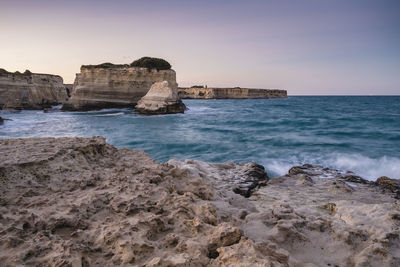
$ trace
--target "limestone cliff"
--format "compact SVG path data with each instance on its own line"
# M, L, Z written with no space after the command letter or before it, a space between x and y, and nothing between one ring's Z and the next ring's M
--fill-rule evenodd
M139 113L151 115L161 114L184 113L186 107L178 96L176 86L170 86L167 80L162 82L158 82L153 84L150 89L148 93L142 98L139 101L135 108Z
M178 88L178 93L180 98L185 99L246 99L269 98L287 98L287 90L269 89L255 89L235 87L236 88Z
M170 85L176 86L176 73L173 69L165 70L150 69L138 67L131 67L128 65L115 65L110 67L100 67L82 66L81 71L76 77L69 101L63 105L63 110L93 110L107 108L134 107L139 99L143 97L149 90L152 84L156 82L168 81Z
M63 83L63 79L57 75L28 73L24 74L18 73L12 73L4 71L0 73L0 109L10 109L14 110L31 109L41 109L51 107L51 106L60 104L66 101L68 97L66 89Z

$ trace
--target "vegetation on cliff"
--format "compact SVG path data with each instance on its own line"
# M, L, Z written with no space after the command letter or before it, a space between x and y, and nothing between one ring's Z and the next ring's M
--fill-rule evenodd
M103 63L95 65L82 65L81 68L93 69L100 68L108 69L112 68L127 67L130 65L126 64L115 64L107 62L105 63Z
M100 68L107 69L125 67L140 67L149 69L166 70L171 69L171 65L166 60L159 58L145 57L143 57L139 59L134 61L129 65L130 64L115 64L108 62L95 65L82 65L81 68L91 69L95 69Z
M149 69L166 70L171 69L171 65L166 60L159 58L145 57L139 58L141 59L136 60L130 64L130 66L135 67L143 67Z
M7 74L22 75L27 75L27 76L32 74L32 72L28 70L24 70L26 71L23 73L22 73L18 71L14 72L15 73L11 72L10 72L4 69L0 68L0 74Z

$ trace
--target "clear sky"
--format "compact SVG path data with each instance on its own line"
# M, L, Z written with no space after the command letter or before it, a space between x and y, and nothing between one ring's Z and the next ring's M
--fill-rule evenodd
M12 71L29 69L33 72L60 74L66 83L72 83L81 64L96 64L105 62L120 63L129 63L142 56L150 56L166 58L177 72L177 79L180 87L201 84L211 86L232 86L287 89L290 94L400 94L400 0L314 0L236 1L210 0L196 1L186 0L152 1L96 0L91 1L29 0L0 0L0 67Z

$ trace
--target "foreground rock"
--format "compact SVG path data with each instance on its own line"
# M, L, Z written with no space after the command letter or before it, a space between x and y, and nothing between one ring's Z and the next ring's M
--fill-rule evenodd
M112 65L86 66L82 66L80 73L76 75L75 83L74 83L69 101L63 105L62 110L93 110L105 108L133 108L142 97L146 95L153 83L160 82L165 80L169 82L170 86L176 86L176 75L175 71L171 69L165 70L150 69L139 67L132 67L128 65Z
M135 108L139 113L151 115L161 114L184 113L186 107L178 96L177 91L175 84L170 85L168 81L164 81L162 82L158 82L153 84L147 94L142 98L139 101Z
M287 90L269 89L264 89L242 88L238 87L232 88L212 88L194 87L189 88L178 88L178 94L181 99L247 99L270 98L287 98Z
M115 265L138 266L399 266L400 248L399 233L400 217L399 202L394 199L395 193L385 191L375 183L366 183L337 171L309 165L292 168L288 175L268 180L260 165L247 163L209 163L192 160L171 160L166 163L156 163L144 152L125 149L118 150L105 142L103 137L79 138L0 139L0 260L4 266L111 266ZM242 188L253 188L248 198L234 192L238 186Z
M68 98L66 88L63 83L63 79L59 75L42 74L38 74L27 72L23 73L11 73L4 70L0 70L0 109L17 110L30 109L37 110L51 107L53 105L57 105L65 102Z

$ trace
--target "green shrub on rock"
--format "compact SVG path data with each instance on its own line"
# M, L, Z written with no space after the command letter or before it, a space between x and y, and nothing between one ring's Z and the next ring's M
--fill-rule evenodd
M0 74L8 74L11 73L6 70L1 68L0 68Z
M166 70L167 70L171 69L171 65L165 60L160 58L144 57L143 57L137 60L136 60L129 65L132 67L141 67L149 69Z
M81 68L86 68L90 69L101 68L109 69L110 68L127 67L129 65L125 64L115 64L108 62L104 63L103 63L95 65L82 65Z

